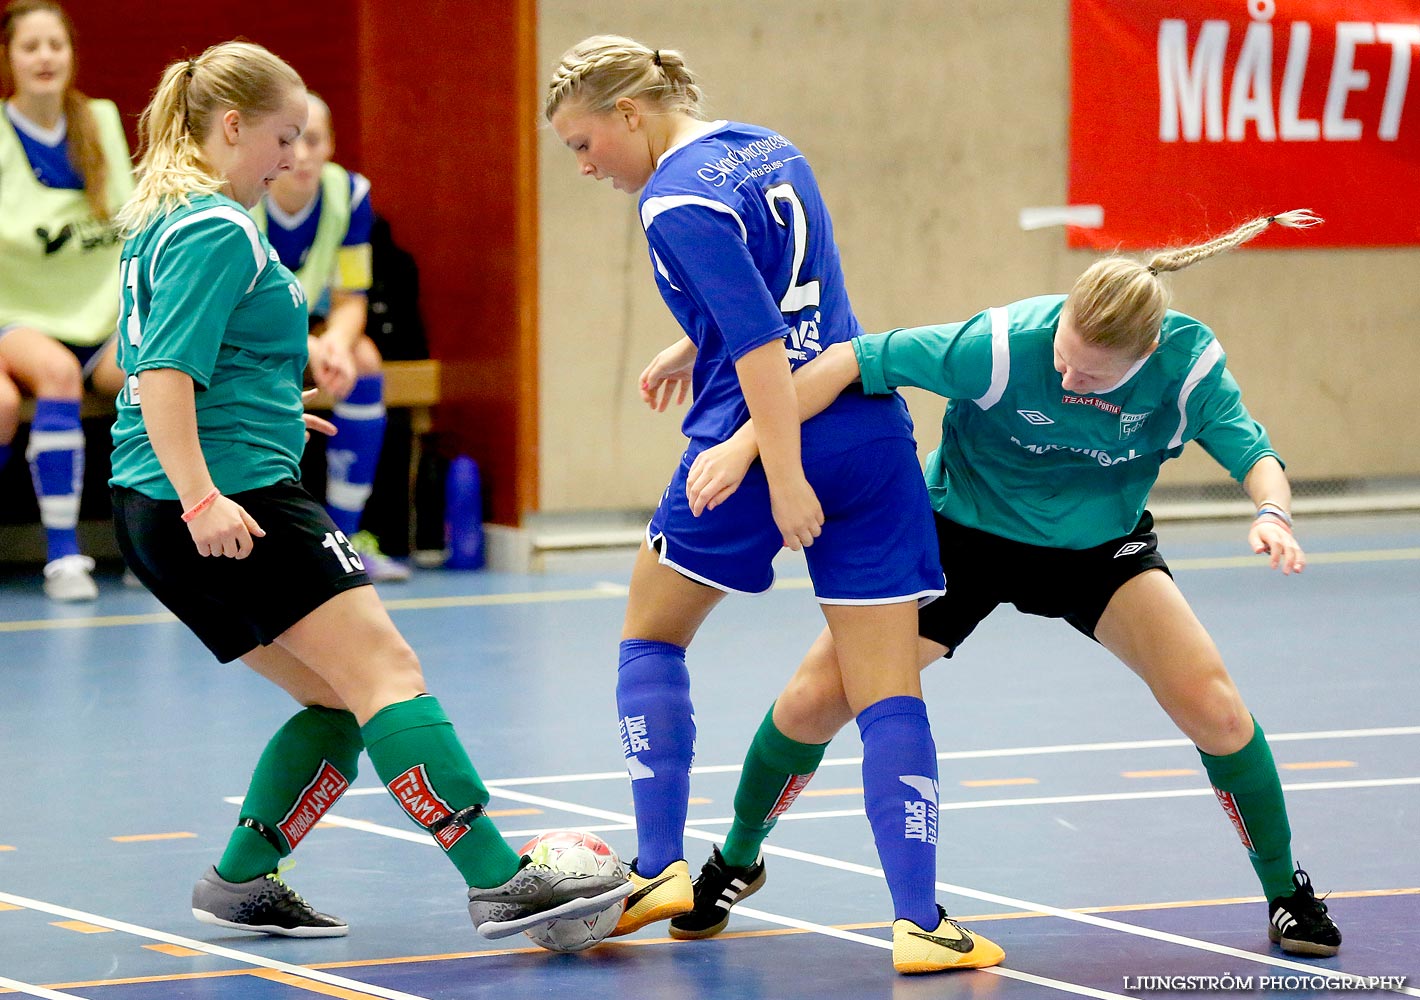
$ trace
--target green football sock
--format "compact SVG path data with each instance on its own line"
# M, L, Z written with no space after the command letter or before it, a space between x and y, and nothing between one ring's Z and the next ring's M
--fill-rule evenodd
M1248 744L1233 754L1218 757L1199 752L1218 799L1236 827L1268 899L1289 895L1293 890L1292 876L1294 868L1291 852L1291 834L1278 771L1263 731L1254 718L1254 733Z
M470 887L490 888L507 882L520 868L521 858L509 847L492 821L480 813L465 822L440 827L440 822L469 807L485 805L491 798L436 698L426 695L387 706L375 714L362 729L368 754L383 783L415 823L430 830Z
M772 705L760 726L749 748L735 796L735 818L721 852L727 864L737 867L748 867L758 858L761 846L781 815L787 810L810 780L825 754L828 744L803 744L788 738L774 725Z
M241 824L236 828L216 869L221 877L232 882L244 882L274 871L282 857L287 856L355 779L362 745L360 729L351 712L310 706L295 714L271 739L258 762L241 809Z

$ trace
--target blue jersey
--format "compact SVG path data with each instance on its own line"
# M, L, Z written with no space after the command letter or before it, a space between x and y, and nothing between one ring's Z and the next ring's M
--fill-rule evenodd
M70 162L67 122L62 121L53 129L43 129L16 111L7 102L6 111L37 180L46 187L67 190L84 190L84 179Z
M862 332L849 301L831 222L814 176L803 154L779 133L744 123L717 122L705 133L664 153L640 198L640 213L659 290L674 316L698 349L693 375L694 400L682 425L693 451L727 439L749 416L734 365L739 358L765 344L782 341L793 368L812 361L830 344L849 341ZM804 455L845 451L870 440L911 435L911 423L902 399L873 400L852 388L803 427Z
M281 264L293 272L300 271L315 243L321 218L323 195L318 189L316 196L305 208L294 214L284 213L269 194L262 203L266 213L266 237L279 256ZM369 243L374 217L370 194L371 183L362 175L353 172L349 174L350 194L350 222L340 245L344 247L358 247ZM329 292L327 288L324 303L312 303L312 314L323 316L329 311Z

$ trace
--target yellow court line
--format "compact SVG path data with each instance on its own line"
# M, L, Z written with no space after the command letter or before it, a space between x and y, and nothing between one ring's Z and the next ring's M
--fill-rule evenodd
M421 610L466 607L514 605L573 601L625 599L625 587L603 586L583 589L387 600L383 604L389 610ZM177 620L166 611L146 614L7 621L0 621L0 633L43 631L169 623ZM1420 560L1420 547L1311 553L1307 557L1309 565ZM1228 557L1169 560L1174 569L1215 569L1266 566L1266 556ZM775 585L776 590L812 589L811 579L799 577L779 580Z
M123 843L128 843L182 839L197 838L197 834L190 832L169 832L167 833L142 834L114 836L109 838L112 842Z
M165 943L143 945L142 948L174 957L201 957L206 953L178 945Z
M958 783L964 787L976 788L1030 785L1039 784L1039 779L1027 777L1019 777L1017 778L987 779L973 779L963 780Z
M319 982L276 970L261 970L250 973L252 976L279 983L310 992L348 1000L370 1000L371 994Z
M0 844L0 852L13 851L17 850L17 848L11 845Z
M17 905L1 902L0 903L0 912L9 911L16 911L24 908Z
M51 925L63 929L86 934L109 933L113 932L112 928L104 927L77 920L51 922Z
M484 814L490 817L507 817L516 816L539 815L544 811L538 808L525 807L523 808L517 808L493 810L485 810Z
M1126 778L1151 778L1185 776L1192 776L1198 774L1197 769L1174 769L1144 770L1121 772L1122 776Z
M687 801L687 805L703 805L712 804L713 800L709 798L700 796L692 796Z
M1357 767L1356 762L1343 760L1299 762L1284 763L1279 765L1282 769L1293 770L1312 770L1346 768Z
M547 954L542 948L523 948L368 959L304 965L306 969L320 971L497 957L518 954ZM51 984L45 985L48 989L59 990L230 977L261 974L255 970L237 969L218 971ZM1263 902L1263 896L1243 897L1081 908L1071 908L1070 913L1117 913ZM1420 887L1332 892L1327 894L1328 899L1420 895ZM600 950L678 943L667 937L606 941L583 959L594 960ZM994 920L1047 917L1052 915L1042 912L1024 911L952 917L964 923L977 923ZM794 927L751 931L723 932L716 939L729 939L815 933ZM846 930L889 928L887 921L833 925L837 929ZM0 989L0 995L9 991Z
M864 791L862 787L849 787L845 788L811 788L802 790L799 794L799 798L807 798L852 795L861 795Z

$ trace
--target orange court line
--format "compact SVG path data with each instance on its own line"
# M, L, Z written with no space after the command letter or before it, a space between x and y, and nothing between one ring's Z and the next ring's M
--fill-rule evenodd
M485 810L484 815L491 817L510 817L515 816L538 815L542 814L542 810L537 808L529 807L523 807L521 808L515 808L495 810Z
M165 943L143 945L142 948L174 957L200 957L206 953L178 945Z
M114 842L125 843L195 838L197 834L189 832L172 832L171 833L145 834L116 836L108 838Z
M1166 769L1131 771L1122 772L1122 776L1126 778L1151 778L1185 776L1191 776L1200 773L1195 769L1179 768L1181 769Z
M111 928L96 925L76 920L51 922L51 926L86 934L109 933L113 932Z
M6 845L0 844L0 852L9 851L14 851L18 849L11 845Z
M7 911L20 910L24 908L17 905L0 902L0 912Z
M252 976L279 983L314 993L350 1000L369 1000L370 994L320 982L277 970L261 970L250 973Z
M711 804L713 800L706 797L700 797L691 797L687 800L689 805L702 805Z
M1356 767L1356 763L1352 761L1339 760L1331 761L1296 762L1280 764L1281 768L1289 770L1311 770Z
M803 790L799 794L800 798L820 797L846 795L861 795L864 790L860 787L854 787L850 788L826 788L816 789L812 788Z
M535 947L356 960L304 965L303 968L320 971L504 956L515 954L547 954L543 949ZM260 974L256 970L235 969L218 971L51 984L45 985L48 989L59 990L230 977ZM1130 912L1263 902L1262 896L1244 897L1093 907L1071 908L1071 912L1082 913ZM1420 895L1420 886L1405 888L1330 892L1327 898L1355 898L1406 895ZM583 960L594 960L601 949L612 949L673 943L673 938L657 938L608 941L587 954ZM1051 916L1041 912L1025 911L953 917L965 923ZM716 939L726 939L812 933L795 927L749 931L724 932ZM887 921L832 925L841 930L877 929L891 926ZM0 988L0 994L11 992Z
M1039 779L1026 777L1020 778L982 779L962 780L959 785L970 788L1028 785L1039 784Z

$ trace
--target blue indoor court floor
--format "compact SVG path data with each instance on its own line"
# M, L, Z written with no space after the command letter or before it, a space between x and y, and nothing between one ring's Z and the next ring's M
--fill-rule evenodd
M923 680L941 760L939 898L951 913L1006 948L1003 968L910 979L893 973L888 952L891 907L862 808L857 732L850 726L765 848L770 881L714 940L674 943L660 924L575 957L543 953L523 937L490 943L473 932L458 875L382 791L367 762L352 791L303 843L287 879L315 905L350 921L349 937L323 940L269 939L197 924L189 912L191 884L220 856L257 754L295 707L240 665L221 666L146 593L124 588L110 566L96 605L58 607L43 599L36 573L0 577L0 994L96 1000L538 997L637 998L967 998L1211 996L1314 997L1420 995L1420 514L1306 518L1300 526L1312 563L1301 577L1283 578L1246 552L1241 524L1161 525L1162 549L1271 741L1287 791L1296 852L1346 936L1336 959L1295 959L1267 943L1265 906L1245 854L1213 797L1198 757L1128 670L1065 625L999 609L951 660L933 665ZM545 575L427 571L380 590L494 794L490 810L515 847L546 828L595 830L628 859L636 849L613 701L616 649L632 556L622 552L565 560ZM740 760L765 710L821 626L800 559L786 553L771 594L725 600L689 652L699 734L687 850L693 872L728 827Z

